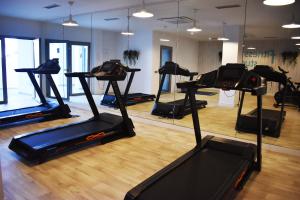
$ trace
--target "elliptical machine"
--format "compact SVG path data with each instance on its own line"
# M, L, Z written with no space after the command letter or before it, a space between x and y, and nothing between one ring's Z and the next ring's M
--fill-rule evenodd
M282 104L283 100L284 93L285 91L286 93L285 100L285 104L293 106L296 106L300 112L300 82L292 82L290 77L287 80L286 88L287 86L286 91L285 90L284 86L281 84L279 84L278 88L278 92L275 93L274 98L276 102L274 105L274 107L278 107ZM285 75L290 72L286 71L279 66L278 67L279 71L283 74Z

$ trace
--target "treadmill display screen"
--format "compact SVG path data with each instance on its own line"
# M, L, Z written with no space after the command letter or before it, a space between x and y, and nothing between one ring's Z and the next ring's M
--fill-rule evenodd
M226 70L222 71L222 74L220 78L224 80L238 80L236 81L240 80L241 77L243 73L244 72L239 69L229 69L231 70Z
M236 68L224 67L220 69L219 74L218 80L217 87L219 87L223 89L231 89L236 87L242 77L244 70L240 68Z

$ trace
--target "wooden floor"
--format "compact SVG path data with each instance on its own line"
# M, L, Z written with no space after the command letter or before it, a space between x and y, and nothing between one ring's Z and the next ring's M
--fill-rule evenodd
M197 99L207 100L208 104L207 108L198 111L202 130L215 133L227 135L233 137L255 141L256 140L256 136L252 134L242 133L235 131L235 126L237 115L238 106L231 108L222 107L218 106L218 95L210 96L196 95ZM263 142L269 144L300 150L300 113L295 107L286 107L286 117L283 124L280 138L266 137L263 138ZM148 103L139 104L128 107L128 112L132 115L177 125L192 128L192 118L190 114L181 119L167 119L151 115L151 111L153 106L153 102L146 102ZM246 95L242 114L246 113L256 108L256 98L250 95ZM171 94L163 94L161 101L164 102L172 101L175 99L182 99L185 94L177 93L173 93ZM264 96L263 101L263 108L276 109L273 106L274 101L272 96Z
M103 200L122 200L127 191L140 182L178 157L192 148L195 144L193 134L176 131L162 127L151 126L141 123L135 122L137 136L120 140L107 144L93 147L52 160L37 166L29 166L23 163L20 158L10 151L7 147L12 136L19 134L64 124L73 121L78 121L89 117L87 111L71 108L73 112L80 113L81 117L77 118L47 122L3 130L1 130L0 139L1 160L4 190L5 199L12 200L49 200L84 200L88 199ZM279 199L299 199L300 195L299 184L300 186L300 158L296 157L269 151L263 151L263 168L260 174L254 174L246 185L243 191L239 194L238 199L264 199L268 200Z

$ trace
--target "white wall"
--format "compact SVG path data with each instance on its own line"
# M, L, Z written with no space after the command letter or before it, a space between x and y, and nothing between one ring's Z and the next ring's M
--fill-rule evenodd
M168 34L157 31L153 31L153 55L152 78L152 93L157 93L159 86L159 74L153 72L158 70L160 66L160 45L168 46L173 48L173 62L177 63L182 67L186 68L193 72L198 72L198 62L199 48L198 41L187 37L181 36L174 34ZM171 91L173 92L176 87L175 84L176 82L186 80L186 78L182 77L176 77L174 76L170 79L172 80L171 85ZM171 40L169 42L163 42L159 40L162 38Z
M202 74L213 70L218 68L221 64L221 62L219 59L219 52L223 51L222 50L222 42L216 41L210 41L206 42L199 42L199 57L198 55L199 61L199 65L198 72Z

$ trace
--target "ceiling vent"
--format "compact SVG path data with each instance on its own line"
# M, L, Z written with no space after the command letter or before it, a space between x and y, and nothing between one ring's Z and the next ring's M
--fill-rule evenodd
M264 39L277 39L279 37L273 36L268 36L264 37Z
M226 5L220 6L216 6L217 9L224 9L235 8L242 7L238 4L233 4L231 5Z
M44 7L44 8L49 9L51 9L56 8L61 6L59 5L54 3L54 4L49 5Z
M169 23L174 24L182 24L193 23L193 19L190 18L185 16L182 16L178 17L173 17L163 18L159 18L158 20Z
M113 18L106 18L103 20L108 21L113 21L121 19L116 17L115 17Z

